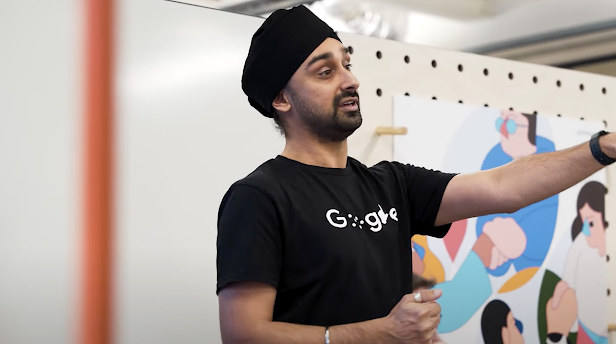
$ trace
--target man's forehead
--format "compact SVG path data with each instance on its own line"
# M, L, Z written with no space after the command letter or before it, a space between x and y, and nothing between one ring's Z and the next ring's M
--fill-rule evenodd
M306 60L308 61L313 57L328 53L339 54L344 54L349 53L349 49L336 39L328 38L316 48Z

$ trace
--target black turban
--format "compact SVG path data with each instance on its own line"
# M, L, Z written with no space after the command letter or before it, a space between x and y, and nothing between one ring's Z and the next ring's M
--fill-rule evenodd
M244 66L242 80L242 88L247 96L250 104L266 117L273 117L273 111L272 103L277 95L284 87L295 72L308 57L326 38L330 37L340 41L334 30L304 6L300 5L289 10L281 9L272 13L255 33L252 38L250 49Z

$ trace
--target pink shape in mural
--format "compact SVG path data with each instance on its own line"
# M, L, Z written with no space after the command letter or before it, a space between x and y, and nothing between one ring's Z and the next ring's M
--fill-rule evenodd
M450 230L447 234L443 239L445 246L450 257L452 261L454 260L460 247L465 235L468 221L469 220L465 219L453 223Z

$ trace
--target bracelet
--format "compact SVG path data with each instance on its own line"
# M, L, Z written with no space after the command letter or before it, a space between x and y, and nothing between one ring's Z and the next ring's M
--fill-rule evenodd
M330 344L329 333L329 329L328 325L325 329L325 344Z
M606 155L601 149L599 143L599 138L604 135L609 133L603 130L593 135L589 143L591 152L595 159L603 165L606 166L616 162L616 160Z

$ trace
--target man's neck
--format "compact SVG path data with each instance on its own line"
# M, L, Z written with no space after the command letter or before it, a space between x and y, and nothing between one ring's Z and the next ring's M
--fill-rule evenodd
M331 168L345 168L347 163L347 155L348 151L347 140L340 142L323 143L312 139L287 139L285 147L281 155L287 158L309 165Z

